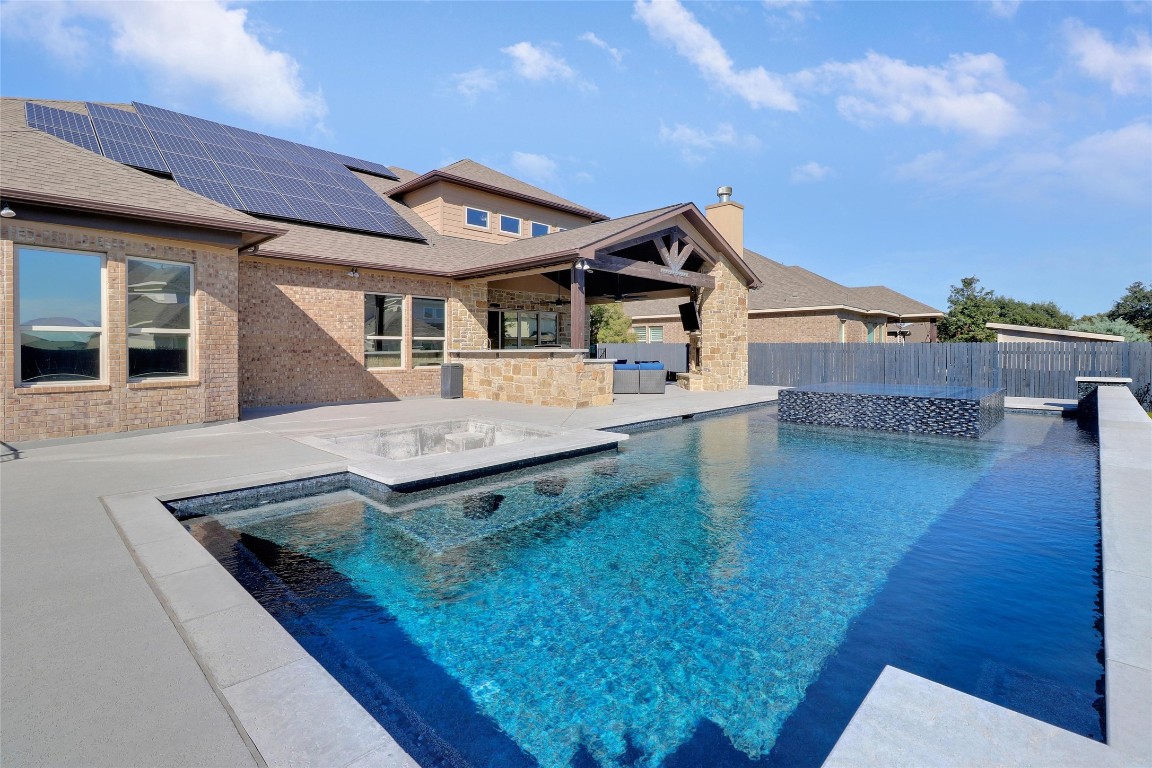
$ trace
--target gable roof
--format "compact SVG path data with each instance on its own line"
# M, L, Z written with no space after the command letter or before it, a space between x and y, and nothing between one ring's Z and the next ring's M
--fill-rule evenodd
M870 314L943 316L942 312L884 286L849 288L801 267L784 265L745 248L744 260L760 279L762 285L749 293L749 309L750 313L821 309L844 309ZM623 307L631 317L653 317L678 316L677 305L682 301L678 299L658 299L626 303Z
M283 232L283 228L242 213L184 189L173 182L133 169L43 132L28 127L24 117L23 99L6 99L0 110L0 190L6 202L20 201L122 217L181 224L248 234L245 243L260 242ZM36 102L67 108L58 102Z
M519 180L469 159L463 159L442 168L434 170L395 186L388 191L389 196L399 198L411 191L422 188L438 181L443 181L511 197L598 221L608 220L607 216L583 207L571 201Z

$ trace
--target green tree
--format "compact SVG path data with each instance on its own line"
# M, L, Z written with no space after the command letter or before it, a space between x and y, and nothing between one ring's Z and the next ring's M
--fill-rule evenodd
M1041 302L1028 303L1002 296L995 296L997 318L992 322L1000 322L1009 324L1058 329L1067 329L1073 321L1073 317L1062 310L1053 302Z
M1149 341L1148 337L1141 330L1131 323L1122 319L1114 319L1102 314L1083 318L1071 324L1070 330L1098 333L1122 336L1129 342L1138 342Z
M985 326L987 322L996 321L997 315L996 297L993 291L979 288L979 278L973 276L962 278L960 286L951 286L948 302L949 309L947 315L939 321L938 332L939 338L943 341L956 342L982 342L995 341L996 333Z
M590 334L595 343L631 343L636 341L636 334L630 329L631 320L623 311L620 305L615 303L608 304L598 304L590 306Z
M1144 333L1152 336L1152 284L1146 287L1142 282L1138 281L1128 286L1126 294L1119 299L1106 315L1113 320L1124 320L1140 329Z

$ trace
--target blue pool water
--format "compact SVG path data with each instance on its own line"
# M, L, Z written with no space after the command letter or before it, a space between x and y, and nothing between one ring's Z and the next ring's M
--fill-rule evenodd
M421 492L372 497L346 489L248 508L235 504L184 523L424 766L757 766L819 765L886 663L1089 736L1100 739L1102 682L1096 461L1094 439L1069 420L1012 414L979 441L865 432L779 423L770 408L635 434L620 451Z

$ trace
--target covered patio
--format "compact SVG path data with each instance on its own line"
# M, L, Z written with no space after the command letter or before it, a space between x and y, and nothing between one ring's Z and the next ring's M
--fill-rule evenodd
M727 239L690 203L587 226L538 240L527 240L507 246L503 253L515 248L514 259L498 268L476 269L462 280L461 306L454 320L449 360L465 365L464 397L576 408L608 405L612 402L611 361L589 359L589 307L595 304L665 298L681 299L690 333L689 371L678 376L678 384L688 390L725 391L747 387L747 290L759 284Z

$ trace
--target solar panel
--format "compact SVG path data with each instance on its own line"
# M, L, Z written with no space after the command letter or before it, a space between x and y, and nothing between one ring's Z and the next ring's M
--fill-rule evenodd
M100 118L93 118L93 123L97 136L102 140L106 139L153 148L155 145L150 132L140 124L132 125Z
M253 169L225 164L217 163L218 167L226 180L234 186L243 186L263 190L272 191L266 176L260 171Z
M229 185L221 181L213 181L174 174L174 180L182 187L234 209L241 210L243 205L235 192Z
M283 196L268 190L256 189L233 185L234 189L241 199L241 209L252 213L263 214L288 219L297 219L296 213L288 204Z
M86 105L89 115L94 119L101 119L120 123L133 126L137 126L141 124L138 115L133 112L93 103L87 101Z
M168 166L174 175L189 176L208 180L225 181L224 177L219 170L216 164L205 158L198 157L176 153L162 152Z
M28 125L116 161L146 170L170 173L178 185L235 209L268 216L422 240L421 234L393 212L390 206L348 169L396 178L384 165L136 102L131 110L87 102L85 114L26 102L25 109Z
M80 133L50 126L36 127L40 130L50 134L95 153L102 154L96 136L92 133Z
M302 179L283 176L275 174L266 174L266 180L271 188L282 194L312 199L319 202L314 188Z
M104 155L123 164L143 169L171 173L159 150L154 147L148 147L101 138L100 144Z
M152 136L157 146L164 152L171 152L205 158L208 156L204 145L196 139L177 136L159 132L154 132Z
M154 133L158 132L190 139L196 139L190 127L182 122L177 122L154 117L147 115L142 115L141 119L144 125Z

